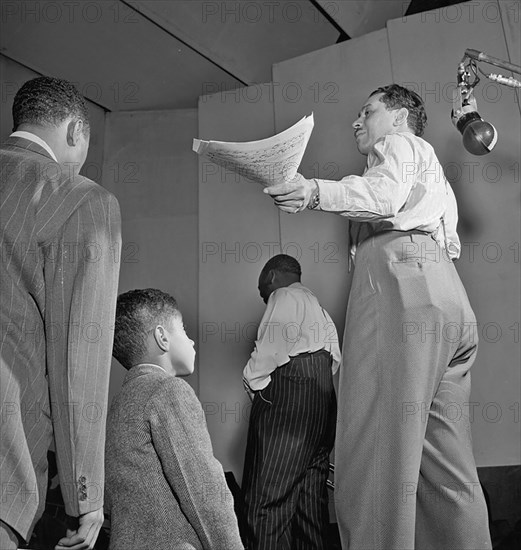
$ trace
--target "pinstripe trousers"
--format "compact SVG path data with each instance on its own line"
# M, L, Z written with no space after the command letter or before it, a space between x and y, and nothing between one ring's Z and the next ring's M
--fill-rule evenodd
M328 499L326 482L328 474L329 455L333 447L336 415L336 398L332 380L331 366L332 360L328 352L322 350L314 353L301 354L277 369L271 376L271 382L265 389L256 393L252 407L248 434L243 482L243 490L246 508L245 512L248 529L248 550L323 549L325 532L328 522Z
M0 550L16 550L21 542L21 538L17 535L15 531L10 528L7 524L0 520Z
M335 456L335 502L342 546L346 550L490 550L487 509L473 457L470 424L470 371L477 349L476 320L455 267L429 235L412 232L389 231L369 238L357 249L355 271L348 305L338 397L339 401Z

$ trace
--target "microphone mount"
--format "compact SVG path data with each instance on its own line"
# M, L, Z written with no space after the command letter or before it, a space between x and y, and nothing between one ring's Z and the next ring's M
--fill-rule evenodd
M500 74L486 73L479 68L478 63L487 63L515 73L521 74L521 67L478 51L473 49L467 49L462 60L458 65L457 76L457 86L454 96L451 117L453 123L463 136L464 147L471 153L477 155L485 154L491 151L497 142L497 132L493 125L484 121L477 112L477 103L473 91L480 81L479 73L485 77L500 84L516 88L521 88L521 82L510 76L506 77Z
M488 55L482 52L472 49L466 49L465 54L462 61L464 63L467 58L476 61L482 62L496 66L515 73L521 74L521 66L516 65L500 59ZM521 82L514 79L512 79L515 83L514 87L521 87Z

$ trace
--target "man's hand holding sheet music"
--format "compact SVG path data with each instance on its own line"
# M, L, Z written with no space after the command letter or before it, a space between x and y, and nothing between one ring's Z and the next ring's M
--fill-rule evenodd
M312 179L308 180L298 173L297 173L294 178L287 182L281 182L265 188L264 192L272 197L276 205L283 211L289 213L297 213L303 211L308 206L313 195L318 189L317 183Z

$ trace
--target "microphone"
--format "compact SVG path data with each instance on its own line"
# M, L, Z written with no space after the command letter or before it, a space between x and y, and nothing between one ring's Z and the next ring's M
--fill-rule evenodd
M463 145L468 152L474 155L480 156L489 153L496 145L498 137L497 131L493 125L483 120L476 111L471 111L458 118L455 125L463 137Z
M465 70L464 64L462 62L458 68L458 87L454 94L451 118L454 125L463 136L463 145L468 152L474 155L480 156L489 153L496 145L498 138L497 131L493 125L483 120L477 111L477 104L476 100L472 94L472 89L468 84L466 79L468 75Z
M473 96L473 89L478 83L480 79L477 73L477 62L487 63L515 73L521 74L521 67L474 49L466 49L465 54L458 67L457 80L457 86L453 98L453 108L451 114L452 122L463 136L463 143L466 150L475 155L483 155L491 151L496 145L498 138L497 132L493 125L483 120L477 111L477 105L476 100ZM480 70L482 74L491 80L513 88L521 88L521 82L512 77L494 73L487 74ZM470 80L470 73L467 69L472 70L475 78L471 84ZM468 65L464 63L470 59Z

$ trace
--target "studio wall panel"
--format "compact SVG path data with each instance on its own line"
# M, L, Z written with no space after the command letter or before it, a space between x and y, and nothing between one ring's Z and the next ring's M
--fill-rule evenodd
M497 3L480 1L460 4L388 22L389 40L394 81L409 86L424 97L429 120L425 137L434 147L457 196L460 218L458 230L462 243L461 259L455 262L478 319L479 352L472 370L473 390L468 410L459 412L471 415L475 458L479 466L520 464L519 412L520 362L519 327L521 306L519 248L521 211L519 171L521 128L518 103L513 90L489 81L482 76L475 92L479 114L497 128L499 139L493 151L485 156L473 156L464 149L461 136L451 123L452 93L454 89L458 64L468 47L508 61L507 43L517 43L513 32L506 38L504 29L516 28L515 11L505 9L501 12ZM495 72L491 66L479 65L486 72ZM444 327L440 327L440 338L448 337ZM509 19L502 21L502 14Z
M362 174L366 160L356 149L352 125L369 93L379 86L391 82L387 32L382 30L274 65L273 72L276 132L280 132L304 116L313 112L315 125L299 170L306 177L318 177L326 179L340 179L347 174ZM342 343L347 301L351 279L347 264L348 246L347 240L348 220L335 214L306 211L295 215L280 213L282 247L299 259L303 271L302 282L315 292L322 306L331 314ZM334 521L333 493L330 493L330 519Z
M505 34L507 48L509 56L508 60L512 63L521 66L521 28L520 24L521 20L521 0L499 0L499 4L501 19ZM519 81L519 76L517 77Z
M505 34L506 45L508 53L508 58L507 60L521 68L521 0L499 0L499 5L502 23ZM500 68L494 67L494 72L502 74L506 76L512 76L519 81L521 81L521 73L512 73L506 72ZM521 115L521 90L516 90L518 108Z
M366 160L356 149L352 125L367 97L374 89L391 81L390 64L386 30L382 30L275 65L273 70L276 130L281 131L305 115L314 113L315 126L299 170L307 178L341 179L345 175L362 173ZM332 214L306 211L295 215L281 213L281 234L283 246L299 255L303 271L303 280L318 296L322 304L330 313L342 339L350 280L347 264L347 238L348 222L345 218Z
M200 160L199 167L199 338L200 394L216 456L227 470L233 471L240 483L242 472L249 415L251 404L242 386L242 371L253 349L257 327L265 308L257 289L258 277L263 266L270 256L280 251L279 215L271 200L263 194L261 186L237 176L206 161ZM199 130L197 138L224 141L246 141L266 138L274 133L272 90L271 85L258 85L240 91L204 96L199 100Z
M197 203L198 183L197 160L191 152L191 140L197 131L197 110L188 110L124 113L109 113L107 117L103 179L104 184L118 199L121 207L123 240L121 258L119 292L140 288L158 288L173 295L179 303L188 336L196 341L197 327ZM126 371L114 360L111 379L110 398L118 391ZM196 372L185 380L197 391L199 375L196 363Z

